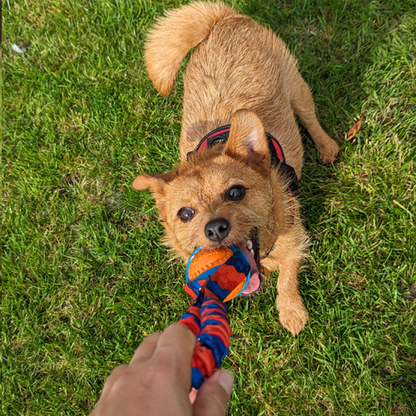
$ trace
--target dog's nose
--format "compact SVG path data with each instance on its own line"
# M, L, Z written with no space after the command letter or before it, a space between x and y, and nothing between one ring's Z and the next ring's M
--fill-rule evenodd
M230 229L230 224L226 219L222 218L218 218L211 221L206 224L205 230L205 234L207 238L213 241L220 241L227 237L229 233Z

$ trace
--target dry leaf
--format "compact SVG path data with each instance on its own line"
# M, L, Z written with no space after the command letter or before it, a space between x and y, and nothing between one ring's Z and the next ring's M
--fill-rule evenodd
M359 131L361 127L363 117L361 117L359 121L350 128L347 135L347 141L349 141L356 136L356 135Z

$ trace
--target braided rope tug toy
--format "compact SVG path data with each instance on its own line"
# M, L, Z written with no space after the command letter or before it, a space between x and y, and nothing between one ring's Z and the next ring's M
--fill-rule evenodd
M213 374L215 369L220 367L222 362L229 350L231 332L228 314L228 309L224 302L228 301L236 297L246 289L250 282L252 275L252 268L250 260L242 249L232 246L209 250L197 249L192 255L187 266L185 290L193 297L194 302L178 322L185 325L197 336L197 342L194 350L191 364L192 370L192 387L198 390L205 380ZM258 271L256 270L253 274L257 274L256 278L258 281Z

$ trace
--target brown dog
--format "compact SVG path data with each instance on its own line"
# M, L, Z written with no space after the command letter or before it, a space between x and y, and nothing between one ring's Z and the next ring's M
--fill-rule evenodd
M307 237L299 217L299 204L296 198L296 179L301 177L303 149L294 113L299 116L318 148L323 163L332 163L338 155L338 145L324 132L316 118L313 101L309 88L297 70L295 62L281 39L249 18L220 3L197 2L169 12L159 22L150 34L146 49L146 63L150 79L163 96L171 91L181 64L188 52L195 47L185 73L182 128L180 140L181 161L177 170L162 174L141 174L134 180L133 187L138 190L151 188L166 229L166 241L186 262L197 247L212 249L219 246L236 245L246 251L252 266L252 279L245 293L255 292L260 286L259 274L260 264L270 271L279 269L277 305L280 311L280 322L294 335L298 334L308 321L308 313L299 294L297 277L300 263L306 253Z

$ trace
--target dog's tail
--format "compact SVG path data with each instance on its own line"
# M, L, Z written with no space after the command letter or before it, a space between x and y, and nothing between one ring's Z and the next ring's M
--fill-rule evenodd
M164 17L159 19L154 29L150 32L145 52L146 64L148 74L156 89L163 95L168 94L171 90L182 62L189 51L209 36L210 32L217 23L227 17L236 15L235 11L221 3L201 2L196 2L171 11L168 11Z

